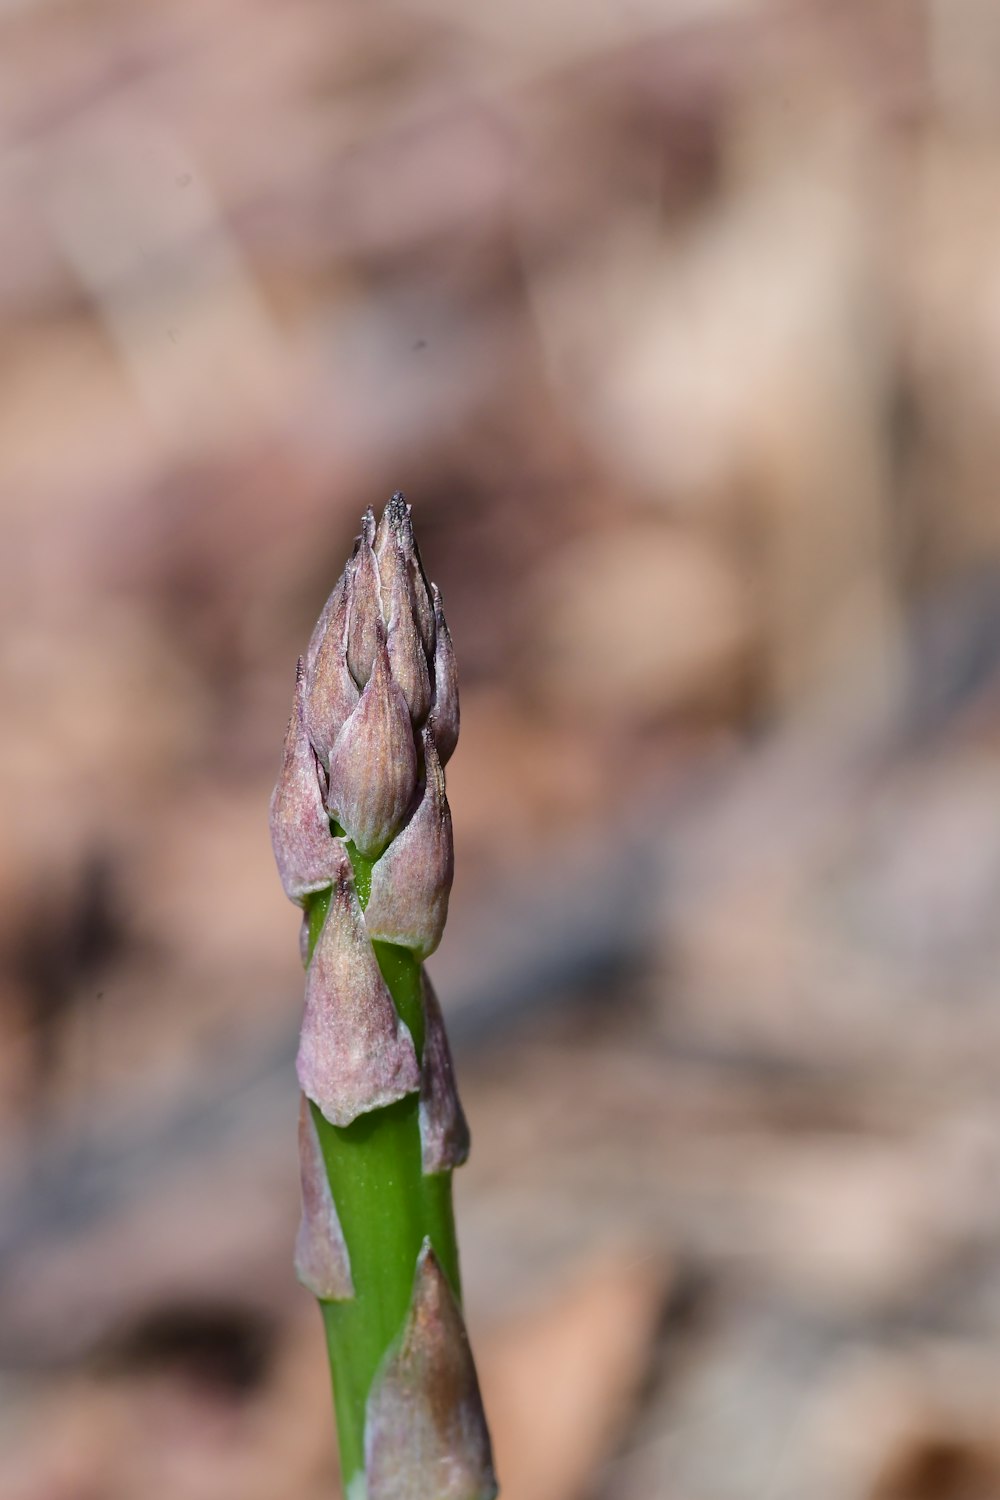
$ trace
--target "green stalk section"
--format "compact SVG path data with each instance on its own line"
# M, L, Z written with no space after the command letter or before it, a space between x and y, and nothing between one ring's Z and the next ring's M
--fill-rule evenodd
M342 1129L329 1124L315 1105L311 1106L339 1219L348 1246L355 1296L347 1301L321 1301L334 1393L344 1492L353 1484L351 1500L364 1495L364 1439L366 1403L374 1376L400 1330L410 1304L416 1263L424 1238L428 1236L456 1295L460 1298L458 1256L453 1214L450 1171L425 1177L422 1169L418 1095L414 1093L390 1106L364 1114ZM375 941L376 957L398 1012L411 1033L418 1058L423 1054L424 1021L420 965L410 950ZM308 898L310 958L326 916L331 891L326 890ZM365 908L370 891L372 863L348 843L360 905Z

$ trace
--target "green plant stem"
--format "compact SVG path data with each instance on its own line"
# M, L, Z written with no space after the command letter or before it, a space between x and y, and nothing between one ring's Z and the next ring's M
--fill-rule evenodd
M334 1392L344 1492L352 1485L351 1499L364 1494L364 1432L366 1403L374 1375L401 1328L410 1302L416 1261L424 1238L428 1236L456 1295L460 1297L458 1257L453 1215L450 1172L425 1176L422 1171L418 1096L414 1093L388 1107L362 1115L344 1129L333 1126L311 1105L339 1218L348 1248L355 1294L350 1300L321 1302ZM409 1029L419 1058L423 1050L424 1022L420 964L408 949L375 942L375 955L401 1018ZM326 915L331 893L327 890L309 898L310 956ZM349 845L360 903L366 905L370 884L370 864Z

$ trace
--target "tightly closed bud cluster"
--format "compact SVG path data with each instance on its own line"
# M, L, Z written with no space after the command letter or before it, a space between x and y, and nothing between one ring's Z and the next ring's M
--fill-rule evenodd
M325 775L326 808L364 857L376 860L407 823L422 779L438 820L447 817L441 772L458 741L459 713L454 654L438 591L426 582L413 536L408 506L399 494L393 496L376 527L372 511L367 513L350 562L327 603L305 655L305 721L308 737Z
M295 706L285 745L285 764L271 806L272 839L286 895L296 902L334 883L338 857L331 847L331 820L366 861L374 862L364 920L371 938L407 946L423 959L437 947L444 926L453 870L452 834L443 770L458 740L459 710L454 652L437 588L427 584L413 536L408 505L398 493L389 502L377 526L369 509L351 559L324 608L298 672Z

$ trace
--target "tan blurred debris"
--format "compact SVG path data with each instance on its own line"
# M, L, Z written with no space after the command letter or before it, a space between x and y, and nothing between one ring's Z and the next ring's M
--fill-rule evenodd
M587 1265L570 1267L560 1288L483 1341L482 1389L493 1432L495 1460L503 1494L519 1500L572 1500L586 1493L588 1482L621 1437L648 1368L654 1337L670 1279L660 1255L622 1248L602 1255Z

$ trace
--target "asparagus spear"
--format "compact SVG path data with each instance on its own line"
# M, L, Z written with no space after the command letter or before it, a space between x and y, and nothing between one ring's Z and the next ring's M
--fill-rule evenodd
M299 666L282 770L271 801L271 837L285 893L303 908L302 953L307 969L305 1007L297 1064L302 1100L299 1133L303 1212L294 1256L298 1278L319 1298L326 1328L345 1492L349 1500L488 1500L497 1494L489 1438L463 1318L450 1174L468 1155L468 1131L456 1089L440 1007L421 964L442 938L453 871L452 835L443 768L458 741L459 713L454 653L437 588L428 585L413 537L409 506L397 492L377 522L369 509L349 563L329 598Z

